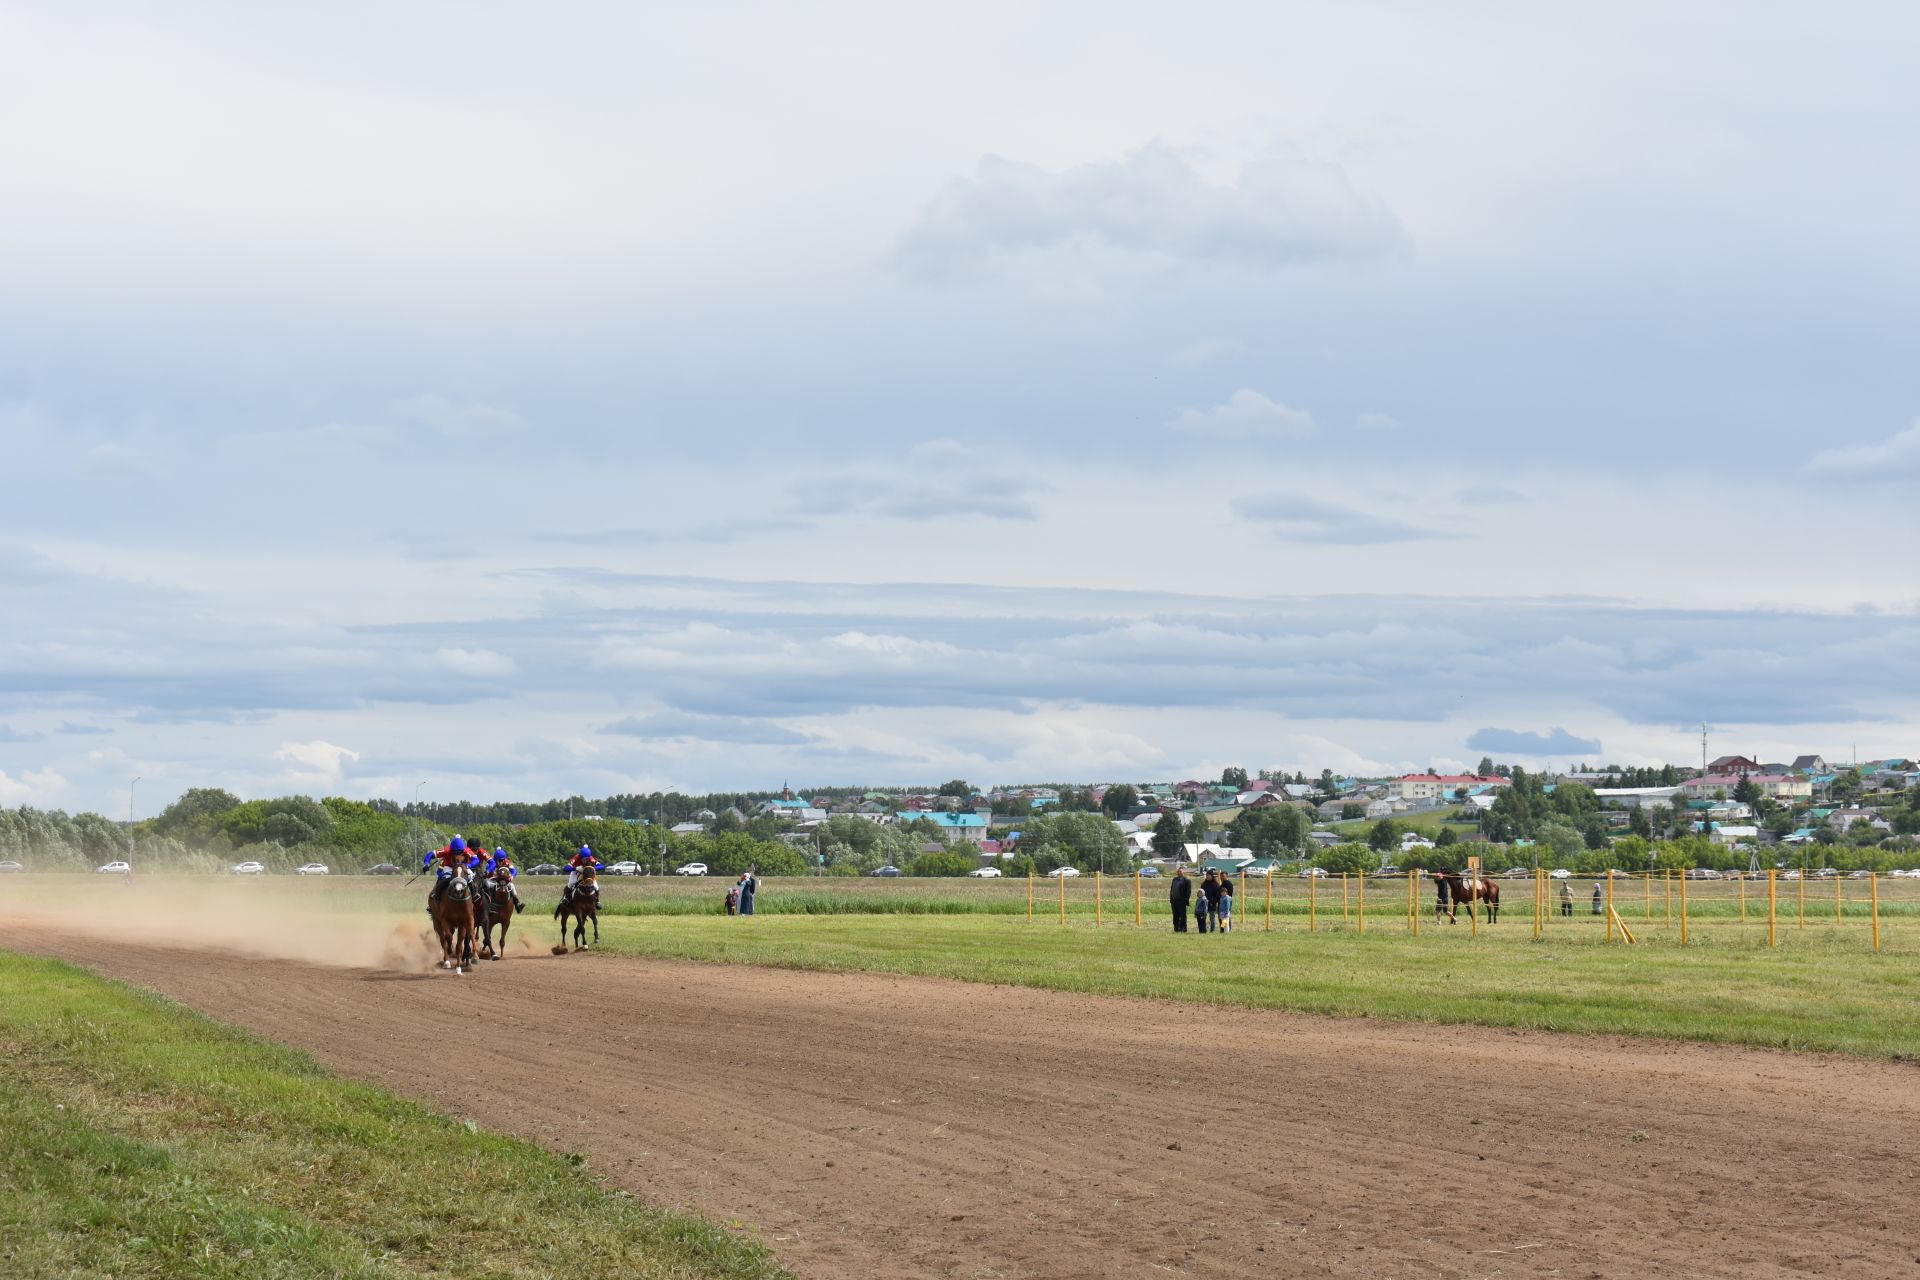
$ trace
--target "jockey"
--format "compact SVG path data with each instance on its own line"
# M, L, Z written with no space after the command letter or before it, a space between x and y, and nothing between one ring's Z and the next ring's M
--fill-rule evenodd
M508 895L513 901L517 911L525 911L524 903L520 900L513 882L517 875L517 870L504 847L495 847L483 873L490 879L504 876L507 882L505 887Z
M457 833L447 845L426 855L423 861L423 869L435 868L436 882L431 897L436 900L442 897L455 869L463 865L471 865L471 859L465 840Z
M584 869L591 868L596 871L604 869L604 864L599 861L589 845L583 844L567 864L569 875L566 892L569 900L573 894L581 873Z

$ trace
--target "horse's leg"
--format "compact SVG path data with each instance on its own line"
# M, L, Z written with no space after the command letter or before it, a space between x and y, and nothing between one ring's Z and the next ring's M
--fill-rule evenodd
M594 945L599 945L600 939L598 931L597 909L592 917Z

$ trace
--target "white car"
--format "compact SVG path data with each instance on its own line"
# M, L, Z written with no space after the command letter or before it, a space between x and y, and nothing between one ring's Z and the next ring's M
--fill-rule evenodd
M676 868L674 874L682 876L706 876L708 872L707 864L700 862L691 862Z
M1306 879L1317 878L1325 878L1328 874L1324 868L1316 867L1310 867L1302 870L1298 873L1298 878Z
M256 861L246 861L234 865L230 869L230 873L236 875L259 875L264 873L266 869L263 863Z
M1570 870L1563 868L1556 868L1549 872L1549 878L1559 880L1569 879L1573 876Z
M113 861L96 868L96 873L109 874L127 873L131 871L130 863L123 861Z
M625 876L635 876L641 874L638 862L628 860L610 864L607 868L608 875Z
M1069 865L1059 867L1047 873L1048 877L1061 878L1072 878L1079 877L1081 873L1078 868Z
M329 868L324 864L316 862L312 862L297 868L296 874L303 876L315 875L324 876L330 874Z
M998 867L982 867L969 872L971 878L1001 878L1003 873Z

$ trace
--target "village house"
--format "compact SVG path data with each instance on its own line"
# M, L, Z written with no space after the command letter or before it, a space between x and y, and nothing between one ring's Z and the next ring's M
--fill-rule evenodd
M1443 775L1427 773L1403 775L1396 780L1398 795L1405 800L1436 800L1449 798L1462 792L1482 788L1502 787L1510 785L1510 780L1493 775Z
M1729 797L1743 780L1758 788L1761 794L1777 800L1811 799L1813 783L1806 777L1790 774L1710 774L1682 782L1679 788L1691 799L1710 798L1722 791Z

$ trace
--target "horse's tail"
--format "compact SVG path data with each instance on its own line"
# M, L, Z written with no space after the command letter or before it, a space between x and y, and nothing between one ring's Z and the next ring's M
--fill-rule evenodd
M565 906L564 902L557 903L552 913L552 918L558 920L561 916L563 910Z

